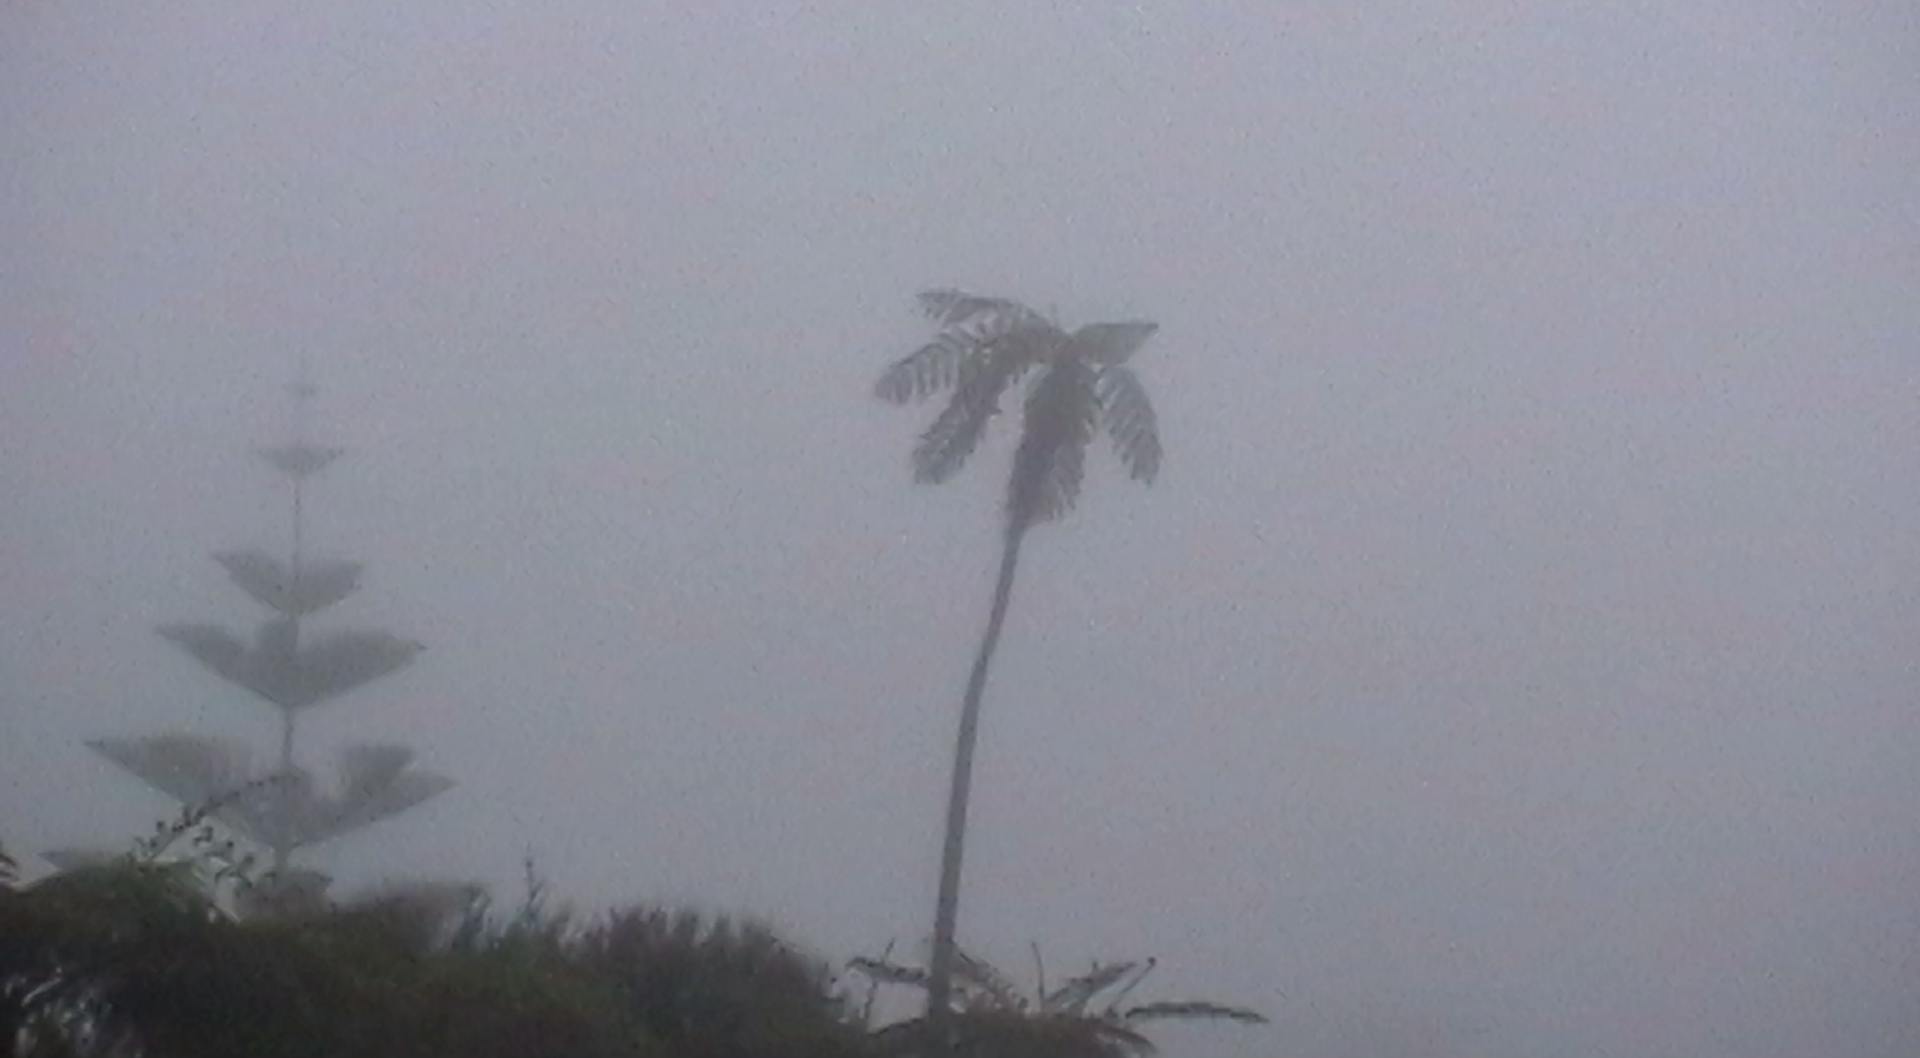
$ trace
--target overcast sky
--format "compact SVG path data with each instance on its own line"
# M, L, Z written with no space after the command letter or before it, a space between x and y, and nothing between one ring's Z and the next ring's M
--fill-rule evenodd
M456 790L309 857L351 885L396 875L461 875L511 888L528 849L561 892L590 907L638 897L759 913L836 960L927 935L957 700L991 587L1007 436L946 487L913 486L906 453L933 412L874 401L872 378L925 334L911 295L944 284L1015 296L1074 321L1150 317L1162 328L1135 363L1155 398L1169 455L1161 482L1138 489L1100 452L1078 514L1031 536L983 718L961 939L1024 972L1030 939L1058 966L1156 954L1154 990L1258 1005L1273 1026L1169 1033L1170 1058L1903 1058L1920 1052L1920 183L1920 14L1910 2L1299 2L1180 4L88 3L17 0L0 9L0 837L11 850L123 842L171 810L80 740L181 729L275 745L274 716L152 634L156 622L258 620L207 553L287 540L286 489L248 451L286 430L285 381L303 355L321 386L317 430L352 450L311 492L315 549L369 563L363 591L316 623L381 627L430 644L412 668L325 707L302 728L307 760L358 738L410 740Z

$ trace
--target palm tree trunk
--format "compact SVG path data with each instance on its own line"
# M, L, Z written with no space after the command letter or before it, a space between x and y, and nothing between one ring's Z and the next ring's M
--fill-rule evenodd
M1008 608L1019 550L1027 525L1016 517L1008 522L998 578L989 617L967 685L959 725L947 813L934 936L929 974L927 1021L936 1048L943 1051L948 1047L951 987L958 902L965 831L980 707L990 664Z

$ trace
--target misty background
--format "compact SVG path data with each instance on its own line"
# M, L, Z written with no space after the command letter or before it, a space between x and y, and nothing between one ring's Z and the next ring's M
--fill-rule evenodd
M286 491L249 450L286 433L295 360L319 382L315 437L351 450L308 490L311 548L369 563L363 590L318 623L386 628L430 645L413 666L302 722L304 756L369 737L408 741L458 788L306 859L356 885L396 876L473 876L512 894L529 849L558 892L587 908L638 897L758 913L835 959L926 939L958 696L991 587L1008 433L947 487L912 486L906 453L930 415L871 399L876 373L927 334L911 295L944 284L1020 298L1074 322L1146 317L1162 328L1135 362L1158 407L1169 460L1151 491L1129 486L1101 446L1078 513L1033 533L984 710L959 937L1024 976L1030 939L1056 964L1158 955L1155 990L1260 1006L1273 1026L1168 1033L1169 1056L1906 1056L1920 1051L1920 535L1920 203L1920 12L1907 3L625 4L12 3L0 8L0 831L9 850L125 843L173 807L81 746L82 738L177 729L275 742L273 719L152 633L160 621L251 622L209 551L286 544Z

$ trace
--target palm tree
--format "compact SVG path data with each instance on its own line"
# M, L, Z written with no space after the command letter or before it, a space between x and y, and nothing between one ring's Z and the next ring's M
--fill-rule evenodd
M919 306L939 327L933 339L883 372L875 388L879 398L900 404L952 390L947 405L919 439L911 457L917 482L947 481L970 458L1004 394L1027 381L1021 435L1007 487L1000 568L988 619L963 698L948 806L928 989L929 1027L943 1032L948 1016L961 863L979 711L988 671L1007 611L1021 542L1030 527L1064 516L1074 504L1082 483L1086 447L1103 426L1132 478L1151 483L1163 457L1154 414L1143 386L1125 363L1158 328L1156 322L1134 321L1090 324L1068 333L1051 319L1018 302L941 288L918 295Z

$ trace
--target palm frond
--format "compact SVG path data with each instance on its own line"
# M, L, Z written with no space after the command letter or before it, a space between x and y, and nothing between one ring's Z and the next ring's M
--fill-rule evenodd
M924 314L943 327L975 322L985 318L998 318L1013 326L1045 321L1038 313L1021 303L1010 299L977 295L951 288L939 288L925 291L916 296L917 303Z
M923 483L943 483L961 468L976 449L989 421L998 413L1001 396L1033 366L1035 361L1016 350L995 349L968 364L949 403L917 442L912 457L916 481Z
M848 960L849 968L881 983L903 985L925 989L929 979L928 973L923 969L894 962L885 958L858 956Z
M321 447L302 444L289 444L258 449L257 453L270 464L291 478L303 479L322 470L343 453L343 449L335 447Z
M1249 1024L1265 1024L1269 1019L1255 1010L1200 1000L1182 1001L1159 1001L1129 1008L1122 1016L1127 1022L1170 1019L1222 1019Z
M1097 964L1085 974L1070 979L1042 998L1042 1010L1053 1013L1079 1014L1093 997L1109 988L1136 970L1141 965L1133 960L1109 964Z
M1022 438L1015 457L1007 498L1007 513L1014 523L1025 526L1056 519L1071 510L1078 496L1084 475L1085 449L1095 429L1099 406L1093 387L1094 377L1087 365L1075 360L1053 360L1029 396L1024 413Z
M950 318L943 317L940 332L923 347L887 368L875 385L876 396L894 403L908 403L952 387L966 388L969 382L1001 360L1000 369L1019 372L1013 361L1037 361L1055 351L1066 339L1057 328L1023 306L1000 299L982 299L955 294L966 299Z
M1126 362L1158 330L1158 324L1150 321L1124 321L1089 324L1081 327L1072 334L1068 347L1070 354L1099 366L1117 366Z
M924 484L937 484L948 480L961 468L976 449L989 421L998 410L997 401L972 401L956 396L915 443L911 458L915 481Z
M979 999L992 1006L1009 1009L1018 1009L1024 1005L1018 989L1006 975L985 960L956 947L954 953L954 975L956 982L977 993Z
M1093 1031L1109 1043L1109 1052L1115 1051L1136 1056L1148 1056L1157 1053L1157 1046L1143 1034L1122 1022L1109 1019L1076 1019L1094 1027Z
M1114 1018L1117 1007L1157 968L1157 959L1149 956L1140 967L1109 999L1101 1013L1103 1017Z
M953 386L959 381L963 364L969 356L978 353L978 346L961 332L949 331L938 335L924 346L893 364L881 375L875 386L875 393L880 399L899 404L922 399Z
M1157 476L1163 453L1157 430L1156 416L1144 387L1133 372L1122 366L1109 366L1100 371L1095 387L1100 409L1100 418L1117 454L1133 479L1151 483Z

